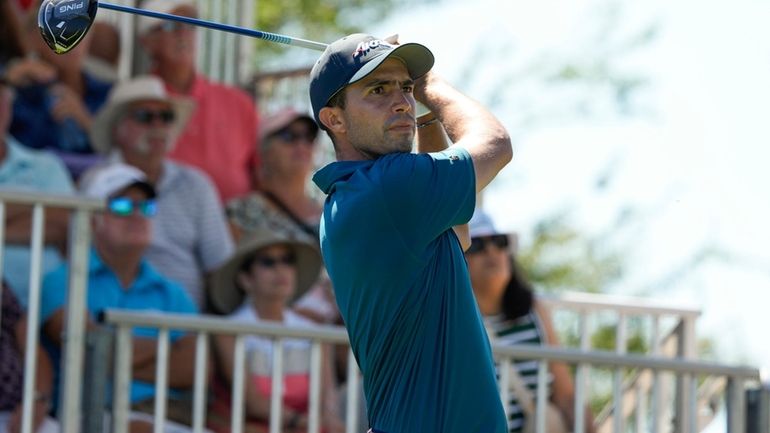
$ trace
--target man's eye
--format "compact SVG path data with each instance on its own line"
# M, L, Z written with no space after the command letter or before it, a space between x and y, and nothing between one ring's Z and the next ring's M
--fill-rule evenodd
M412 85L408 85L403 87L403 91L406 93L413 93L413 91L414 87Z
M381 86L379 86L372 89L372 93L377 94L381 94L384 92L384 88Z

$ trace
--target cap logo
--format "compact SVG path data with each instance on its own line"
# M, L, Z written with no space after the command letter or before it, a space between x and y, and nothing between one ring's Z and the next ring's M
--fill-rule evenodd
M373 40L359 43L356 49L352 54L353 58L355 59L361 56L366 57L371 51L380 47L381 46L388 47L392 47L392 45L382 40L375 39L377 40Z

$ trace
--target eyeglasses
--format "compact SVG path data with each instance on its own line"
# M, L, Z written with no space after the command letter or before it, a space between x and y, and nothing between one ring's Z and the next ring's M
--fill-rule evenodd
M276 137L288 143L296 144L297 142L312 145L310 146L314 145L317 134L312 132L306 131L301 133L287 129L282 129L271 136Z
M144 217L153 217L157 212L157 206L156 201L152 199L144 200L135 200L125 197L116 197L108 201L107 209L111 214L119 216L131 216L137 209Z
M131 111L130 115L132 119L138 123L146 125L150 125L157 119L164 124L171 124L175 119L176 115L174 111L170 109L160 110L156 111L145 109L138 109Z
M471 239L471 245L466 251L467 254L471 254L478 253L484 250L487 244L493 245L499 249L506 249L509 245L509 239L507 235L503 234L498 234L496 235L485 236L479 237L475 237Z
M263 267L268 268L272 268L280 264L291 266L295 265L297 261L295 255L291 254L287 254L279 257L269 256L258 256L254 258L253 262Z

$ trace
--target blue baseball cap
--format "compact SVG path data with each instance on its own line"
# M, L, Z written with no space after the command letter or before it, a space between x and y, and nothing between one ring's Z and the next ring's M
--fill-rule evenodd
M426 74L432 67L434 63L434 56L428 48L420 44L414 43L408 43L401 45L394 45L376 37L364 34L352 34L329 44L312 69L310 76L310 97L314 116L317 123L325 129L319 118L319 111L328 104L329 100L348 85L363 79L388 58L394 57L403 61L411 78L416 79Z

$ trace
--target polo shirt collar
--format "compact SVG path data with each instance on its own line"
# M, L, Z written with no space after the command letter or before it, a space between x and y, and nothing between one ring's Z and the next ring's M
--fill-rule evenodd
M162 283L166 280L143 258L140 263L139 272L131 287L152 287L158 283ZM104 262L99 255L95 247L92 247L90 251L89 264L89 274L93 275L104 272L114 274L114 273Z

